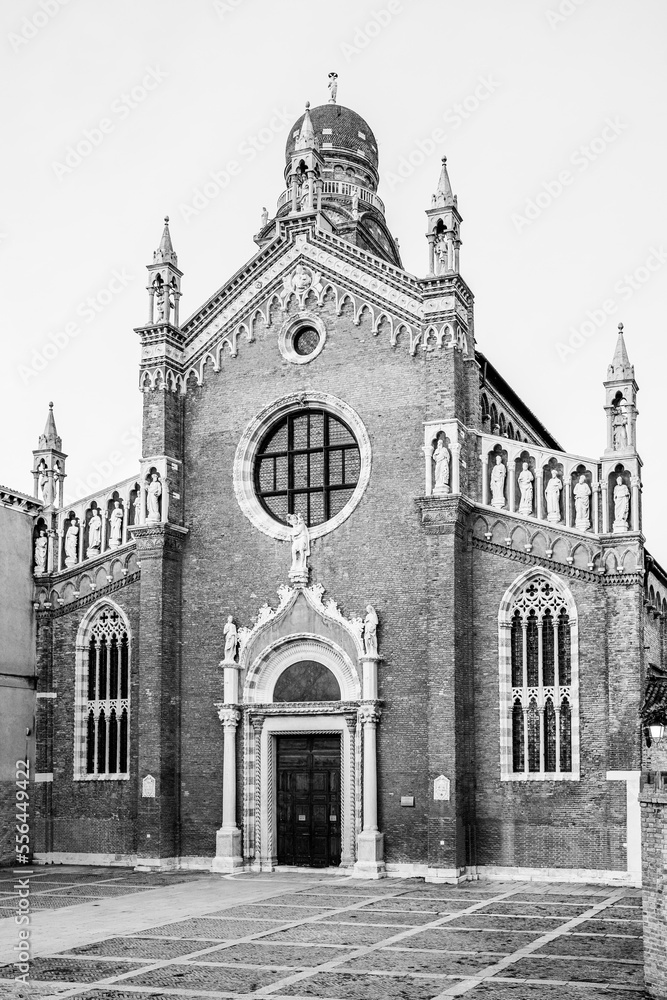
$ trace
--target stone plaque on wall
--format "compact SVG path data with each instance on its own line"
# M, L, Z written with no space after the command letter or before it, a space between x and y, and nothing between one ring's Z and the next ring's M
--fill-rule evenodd
M450 801L450 780L443 774L434 779L434 791L433 796L436 801Z
M156 782L154 777L150 775L146 775L142 781L142 797L155 798L156 796Z

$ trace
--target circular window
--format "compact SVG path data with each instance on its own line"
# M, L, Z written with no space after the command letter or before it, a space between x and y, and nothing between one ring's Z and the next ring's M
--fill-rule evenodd
M287 514L301 513L309 528L328 521L342 510L351 498L359 480L360 466L360 453L358 445L350 429L342 420L323 410L306 409L291 412L271 426L261 441L256 455L254 472L256 493L266 511L284 524L288 524Z
M306 327L296 332L293 341L293 350L300 356L305 357L313 353L319 345L320 337L318 331L311 327Z
M283 357L288 361L294 364L304 364L312 361L320 354L324 347L326 339L326 329L321 319L308 312L301 312L296 314L284 323L278 338L278 347Z
M255 527L271 537L286 541L291 539L291 528L286 515L300 513L308 525L311 540L333 530L348 517L360 501L370 479L371 449L367 431L357 413L343 401L328 393L304 392L284 397L270 404L251 421L242 435L237 448L233 472L234 489L242 511Z

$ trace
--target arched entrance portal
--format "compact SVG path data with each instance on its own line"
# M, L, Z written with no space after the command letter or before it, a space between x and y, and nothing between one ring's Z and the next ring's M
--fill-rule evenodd
M341 648L316 636L293 636L261 655L262 663L249 668L244 692L251 702L244 714L246 744L244 784L244 856L260 869L270 869L278 865L321 867L354 864L355 833L360 821L360 776L356 767L358 739L357 711L361 692L356 669ZM256 667L256 684L251 686Z

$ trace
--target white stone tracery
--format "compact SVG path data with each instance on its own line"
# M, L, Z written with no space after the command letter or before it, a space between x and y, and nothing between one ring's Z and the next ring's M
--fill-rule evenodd
M519 576L503 597L499 613L499 658L501 779L509 780L579 780L578 649L578 627L576 609L571 593L555 575L546 570L531 567ZM553 713L555 737L553 768L547 757L547 725ZM559 649L565 650L569 659L569 677L565 673L565 664L559 662ZM570 756L571 767L566 770L560 764ZM553 631L545 637L546 627ZM566 721L569 715L569 733Z

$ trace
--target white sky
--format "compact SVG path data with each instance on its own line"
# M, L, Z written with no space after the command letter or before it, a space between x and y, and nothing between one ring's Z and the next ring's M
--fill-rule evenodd
M69 497L90 493L100 480L108 484L134 474L138 464L141 398L137 388L139 340L132 330L147 318L146 271L167 213L183 279L182 315L188 316L252 255L263 204L273 213L281 187L287 129L274 114L295 120L308 99L314 106L327 101L327 72L339 72L338 101L365 116L380 142L381 193L408 271L426 274L425 215L445 153L464 220L461 271L476 295L476 332L478 345L568 450L598 458L606 444L603 386L619 320L624 322L628 348L640 387L638 437L644 468L644 526L651 552L667 563L667 547L661 528L667 481L663 454L665 297L667 282L667 211L664 195L667 4L660 0L343 0L330 4L289 0L116 0L111 4L82 0L5 0L0 11L0 86L3 96L3 195L0 217L4 372L0 419L3 429L0 483L32 493L31 461L52 398L68 461ZM242 168L195 216L187 212L197 190L232 159ZM556 348L609 299L615 311L564 360ZM100 143L70 171L56 167L102 118L108 121ZM399 166L439 127L447 134L422 164L396 183ZM38 374L30 369L51 335L60 335L61 346ZM248 142L273 120L279 131L251 158ZM543 207L528 225L516 219L541 191ZM555 198L544 191L565 170L570 181ZM139 101L130 95L152 69L151 90ZM125 276L114 294L106 293L115 272ZM75 323L78 335L66 342L61 331ZM653 273L641 269L653 250L666 252L652 257ZM472 96L482 80L488 81L481 102ZM95 319L84 302L99 297ZM455 106L463 103L472 110L464 121Z

